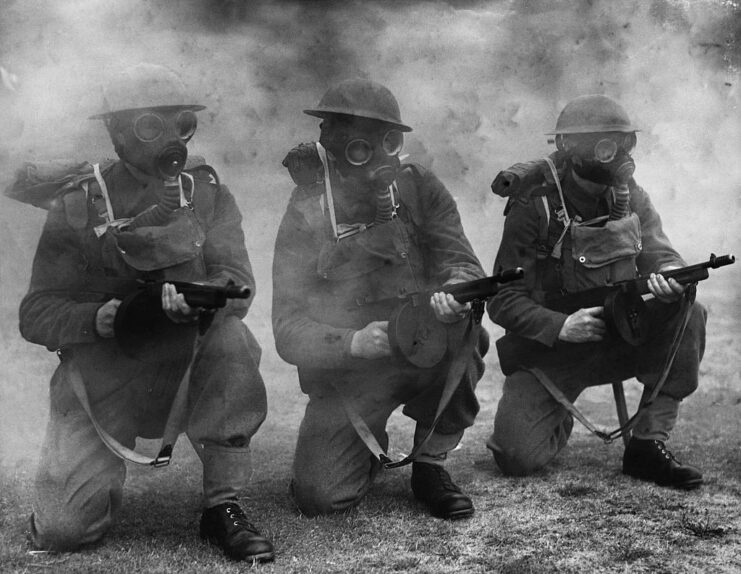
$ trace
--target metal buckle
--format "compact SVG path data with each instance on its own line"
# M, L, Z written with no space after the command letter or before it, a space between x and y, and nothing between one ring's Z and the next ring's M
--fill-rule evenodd
M158 468L164 467L169 465L172 455L173 448L172 445L165 445L161 450L155 459L150 463L153 467Z

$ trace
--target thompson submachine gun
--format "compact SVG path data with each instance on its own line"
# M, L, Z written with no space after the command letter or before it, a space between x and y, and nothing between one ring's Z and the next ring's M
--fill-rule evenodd
M154 336L170 323L162 309L161 298L162 284L171 283L178 293L182 294L187 304L192 307L202 309L198 319L199 331L203 334L211 323L215 310L225 307L229 299L248 299L252 292L247 285L238 285L231 282L223 286L176 281L152 281L117 279L102 279L101 285L96 285L92 290L123 298L114 320L114 331L121 347L126 351L132 352L144 343L148 337Z
M447 286L421 293L409 294L395 310L389 320L388 335L392 350L396 356L401 356L417 367L426 368L432 367L441 361L448 349L448 327L437 319L428 302L433 293L442 291L452 294L458 302L464 304L470 302L480 306L479 313L483 311L484 301L498 292L500 284L521 279L524 275L523 269L518 267L501 271L492 276Z
M642 296L649 293L648 285L649 275L644 275L634 279L617 282L613 284L568 294L557 294L545 297L544 306L552 310L570 314L581 308L604 306L604 319L609 329L630 344L636 346L646 341L648 325L645 320L645 305ZM660 272L666 280L672 278L682 285L694 284L709 277L709 269L714 269L734 263L736 258L732 255L717 256L712 253L707 261L681 268Z
M645 303L642 296L650 293L648 286L649 275L643 275L636 278L573 293L546 295L542 304L549 309L568 314L573 313L582 308L604 306L603 319L609 332L621 338L629 344L635 346L642 344L647 340L649 328L645 312ZM505 374L510 374L521 361L526 359L529 354L550 349L539 342L524 338L512 333L508 333L496 342L502 370ZM734 255L725 255L717 256L712 253L707 261L684 267L660 272L666 280L672 278L682 285L690 285L709 278L709 270L732 264L736 261Z

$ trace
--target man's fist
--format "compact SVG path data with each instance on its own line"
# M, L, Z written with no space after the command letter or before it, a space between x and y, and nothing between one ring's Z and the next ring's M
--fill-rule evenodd
M671 278L667 280L660 274L651 273L648 282L648 288L652 295L661 302L666 303L671 303L680 299L687 286L680 285L676 280ZM675 266L669 266L661 270L664 271L679 268Z
M351 343L351 355L357 358L372 359L376 359L389 356L392 354L388 336L388 321L375 321L370 323L360 330L354 333Z
M437 292L432 295L430 301L430 305L438 321L445 323L453 323L459 321L465 317L471 306L470 303L462 304L457 301L451 294L443 292Z
M96 314L95 325L95 329L99 336L105 338L113 338L115 334L114 331L114 322L116 314L121 303L121 300L117 299L111 299L100 307Z
M603 313L603 307L599 307L583 308L568 316L562 327L558 337L559 340L572 343L577 343L601 341L605 335L606 327L604 320L601 318Z
M183 295L177 292L176 288L171 283L163 283L161 295L162 303L162 308L168 318L174 323L180 324L193 322L197 320L199 315L199 308L194 308L188 305Z

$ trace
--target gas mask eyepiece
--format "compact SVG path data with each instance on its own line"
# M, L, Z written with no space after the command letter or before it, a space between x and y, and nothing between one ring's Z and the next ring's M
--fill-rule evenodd
M362 166L367 164L372 160L374 153L374 146L366 138L355 138L347 143L344 151L347 162L354 166ZM394 129L390 129L383 136L380 147L387 156L392 157L397 156L400 152L403 146L403 135L401 131Z
M167 120L157 113L152 111L148 111L136 117L133 122L133 131L135 136L141 141L147 143L153 142L162 137L166 130L166 124ZM197 119L195 113L190 110L183 110L176 115L173 125L175 133L180 140L187 142L193 135L197 127Z

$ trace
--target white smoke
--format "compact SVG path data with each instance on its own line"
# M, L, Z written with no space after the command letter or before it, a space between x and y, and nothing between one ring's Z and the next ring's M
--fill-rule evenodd
M551 151L546 138L565 102L582 93L605 93L620 100L641 130L638 139L636 177L652 196L674 245L692 262L715 252L739 252L738 216L741 199L741 146L738 111L741 49L736 43L738 3L730 0L582 0L406 2L253 2L234 0L118 0L4 1L0 15L0 179L7 183L19 162L32 159L66 158L96 160L114 153L100 122L86 119L100 107L100 86L110 74L143 60L168 66L180 74L199 102L206 106L190 151L206 156L238 198L258 284L258 297L248 321L266 351L266 361L276 361L269 324L272 250L275 232L293 184L279 162L294 144L318 138L318 121L300 112L316 104L331 82L360 75L386 84L399 99L404 121L415 128L407 140L407 152L433 169L457 198L468 234L486 269L492 265L501 232L503 200L492 195L488 187L498 171L515 162L538 158ZM17 307L28 283L33 254L45 213L5 199L0 214L1 359L0 424L0 458L15 456L23 432L39 433L46 383L54 362L53 356L20 340L17 330Z

